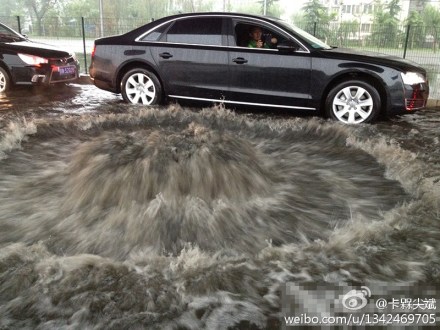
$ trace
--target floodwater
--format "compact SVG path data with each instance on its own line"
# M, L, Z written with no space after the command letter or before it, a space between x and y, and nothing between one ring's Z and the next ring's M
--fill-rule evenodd
M277 329L284 325L282 293L285 283L405 283L409 286L425 283L440 288L440 112L432 109L370 125L346 126L317 117L247 111L234 112L221 107L191 108L175 105L148 108L123 104L119 97L99 90L90 85L71 85L55 90L20 89L0 100L0 329Z

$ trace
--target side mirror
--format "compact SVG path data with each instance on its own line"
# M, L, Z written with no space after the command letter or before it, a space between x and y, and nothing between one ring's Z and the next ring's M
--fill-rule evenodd
M279 51L288 52L293 52L291 53L298 51L300 48L298 45L291 41L283 41L277 44L277 48Z

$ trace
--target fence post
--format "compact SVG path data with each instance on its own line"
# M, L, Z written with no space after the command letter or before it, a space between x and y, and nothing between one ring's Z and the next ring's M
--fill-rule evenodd
M85 67L85 71L86 75L88 73L87 64L87 58L86 47L85 32L85 28L84 17L81 17L82 32L83 46L83 52Z
M316 36L316 34L317 22L314 22L313 36L317 37Z
M21 35L22 34L21 29L20 16L16 16L17 20L18 27L18 31Z
M404 60L406 58L406 54L408 45L410 29L411 25L409 24L408 24L406 32L406 36L404 48L404 52L403 56Z

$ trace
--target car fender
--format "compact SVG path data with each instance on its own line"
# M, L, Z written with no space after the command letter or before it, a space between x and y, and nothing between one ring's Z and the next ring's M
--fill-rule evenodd
M126 60L119 65L116 70L117 74L115 75L113 80L113 84L116 88L119 93L120 91L120 85L124 74L131 69L135 68L139 68L143 67L155 73L158 78L163 86L163 82L157 70L157 68L153 62L144 58L135 57Z
M332 87L348 79L360 79L365 80L378 90L381 97L382 106L388 108L392 102L392 101L404 104L404 98L401 80L399 72L397 70L390 68L384 69L376 66L363 63L351 63L348 62L339 64L339 68L344 67L343 70L335 72L329 76L325 84L319 92L321 99L321 107Z

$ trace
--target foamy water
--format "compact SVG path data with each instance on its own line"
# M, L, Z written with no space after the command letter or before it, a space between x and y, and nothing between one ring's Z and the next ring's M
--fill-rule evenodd
M439 284L440 201L438 155L424 144L422 155L406 140L439 143L434 127L423 132L432 122L416 116L411 120L404 119L397 128L388 123L350 127L316 118L254 119L216 107L194 112L174 105L163 109L140 109L132 106L129 112L33 119L9 118L3 122L0 135L0 325L11 328L136 329L225 329L232 327L278 328L282 323L280 289L287 282L365 283L369 281ZM406 124L414 139L407 139Z

